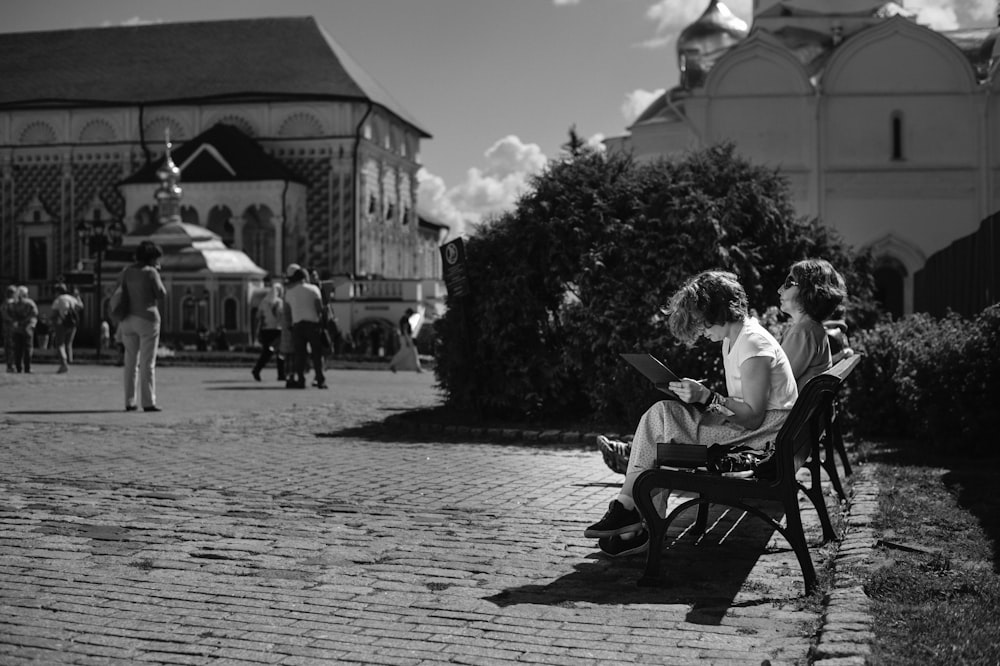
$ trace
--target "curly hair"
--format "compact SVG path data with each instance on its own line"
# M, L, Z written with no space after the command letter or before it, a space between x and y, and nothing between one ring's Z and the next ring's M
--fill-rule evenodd
M668 325L672 334L684 342L693 343L701 334L705 326L725 324L744 320L748 315L748 299L745 291L734 273L718 270L709 270L701 273L689 279L671 296L667 310L669 314Z
M796 283L798 289L797 302L811 319L818 322L828 319L845 298L847 294L845 279L828 261L821 259L805 259L792 265L789 274Z
M137 263L148 265L154 264L163 254L159 246L151 241L142 241L137 247L135 251L135 259Z

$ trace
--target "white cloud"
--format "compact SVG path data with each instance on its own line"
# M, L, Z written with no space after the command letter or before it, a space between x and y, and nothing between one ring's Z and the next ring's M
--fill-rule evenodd
M936 30L950 30L977 25L983 27L995 26L997 7L996 0L909 0L906 4L906 8L917 13L917 21Z
M626 94L623 102L620 108L627 125L630 125L651 103L665 92L664 87L653 91L638 89Z
M938 0L913 0L907 4L907 9L917 12L917 21L936 30L953 30L958 28L959 23L953 2Z
M513 209L519 197L527 191L529 177L545 169L547 159L537 144L523 142L516 136L510 135L495 142L484 154L487 163L481 168L473 167L468 170L464 181L453 187L447 187L441 178L423 169L418 173L418 209L431 218L449 225L452 229L450 237L456 237L479 224L489 216Z
M600 152L606 152L606 147L604 141L606 137L604 133L597 133L586 139L585 145Z

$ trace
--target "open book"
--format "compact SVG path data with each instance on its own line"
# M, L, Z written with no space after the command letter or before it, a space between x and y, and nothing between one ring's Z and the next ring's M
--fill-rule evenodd
M674 399L680 399L667 387L667 383L680 381L680 377L678 376L652 355L643 353L625 353L619 355L651 381L655 387Z

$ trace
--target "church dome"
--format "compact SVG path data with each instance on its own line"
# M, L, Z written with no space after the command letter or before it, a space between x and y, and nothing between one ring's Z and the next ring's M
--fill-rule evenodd
M717 0L711 0L707 8L700 17L681 32L677 41L678 62L681 72L681 83L686 89L699 86L715 61L731 47L738 43L748 35L749 29L745 21L736 16L724 3Z

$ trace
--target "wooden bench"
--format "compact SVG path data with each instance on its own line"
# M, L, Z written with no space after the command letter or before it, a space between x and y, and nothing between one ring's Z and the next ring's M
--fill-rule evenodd
M661 467L645 471L636 479L633 495L650 536L645 569L639 586L657 585L661 582L660 567L664 538L673 520L689 507L699 506L694 533L704 533L707 523L709 505L718 504L739 509L762 519L782 535L793 548L802 571L807 595L816 588L816 576L803 529L798 501L798 492L804 492L813 503L822 525L824 542L836 538L825 503L819 469L828 469L828 460L837 474L832 452L842 453L843 444L838 432L835 439L833 432L839 425L834 408L835 399L844 380L860 360L860 356L852 356L842 361L832 369L810 380L802 391L775 440L776 475L774 479L726 477L703 469L691 470ZM664 518L656 509L655 497L664 490L695 492L699 496L680 504ZM747 504L748 500L767 500L779 502L784 510L785 527L758 507ZM810 472L810 483L808 487L796 479L797 471L806 466Z
M817 454L821 467L825 470L840 500L845 501L847 497L838 472L836 460L839 456L844 472L844 477L852 476L852 468L843 442L842 431L842 411L839 407L837 395L823 417L822 445ZM838 377L842 385L861 360L861 354L855 354L841 360L828 372ZM818 474L818 470L814 470L814 478Z

